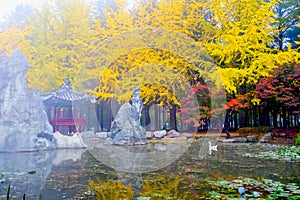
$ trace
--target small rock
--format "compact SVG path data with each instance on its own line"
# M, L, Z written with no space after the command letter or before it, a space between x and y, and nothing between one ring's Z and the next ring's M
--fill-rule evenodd
M235 142L241 143L246 142L247 142L247 138L241 137L236 137L238 138L234 138Z
M84 131L86 132L82 132L81 134L83 138L95 138L96 135L95 135L94 131Z
M272 133L270 132L269 132L263 136L259 141L260 142L264 142L262 143L270 141L272 137Z
M57 143L57 148L86 148L87 146L83 141L80 135L78 134L77 133L71 136L69 136L63 135L58 132L55 132L53 135Z
M226 139L221 142L226 143L233 143L237 141L234 139Z
M178 132L174 130L170 130L168 133L168 135L170 138L179 137L180 133L178 133Z
M187 137L183 137L185 136L181 137L171 138L166 138L169 140L187 140Z
M154 133L152 132L146 132L146 138L149 139L153 138L154 137Z
M202 137L198 139L198 142L206 142L210 141L210 139L206 137Z
M194 134L188 133L183 133L183 136L189 138L193 138L194 136Z
M162 130L160 131L155 131L154 134L155 138L164 138L162 137L166 136L167 133L166 130Z
M103 139L107 138L108 134L107 132L98 132L95 134L97 138L99 138Z
M258 141L257 136L253 135L254 136L247 136L247 141L250 142L257 142Z

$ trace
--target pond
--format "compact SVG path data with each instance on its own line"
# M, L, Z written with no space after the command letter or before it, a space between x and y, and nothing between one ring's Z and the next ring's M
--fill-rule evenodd
M105 194L108 200L107 195L115 195L119 186L131 186L132 196L139 199L150 199L150 197L158 197L153 199L202 199L210 197L211 199L239 197L237 187L244 187L249 194L256 191L265 196L275 194L278 188L283 188L281 192L292 197L299 197L300 177L300 160L288 160L246 156L248 152L255 155L261 152L278 151L279 147L275 145L242 143L230 144L217 143L217 151L208 152L206 142L175 142L161 143L157 142L135 147L125 147L106 145L100 142L90 141L89 149L66 149L26 153L0 153L0 199L5 199L9 185L11 184L10 199L21 199L24 194L28 200L35 200L40 198L46 200L69 199L97 199L97 195L104 195L104 191L115 189L114 194ZM269 190L265 189L268 181ZM100 187L102 194L97 193ZM286 188L292 188L290 192ZM116 187L116 183L121 184Z

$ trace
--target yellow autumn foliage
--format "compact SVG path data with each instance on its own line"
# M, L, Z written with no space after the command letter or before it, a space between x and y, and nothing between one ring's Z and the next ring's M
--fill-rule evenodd
M45 3L40 11L36 11L29 24L22 29L13 28L6 28L0 34L0 52L4 55L10 54L16 46L23 51L28 58L30 66L27 76L30 89L38 88L45 92L58 88L64 80L65 76L69 75L74 88L94 94L100 99L115 98L122 102L130 100L132 87L141 86L143 97L146 103L159 102L166 105L173 103L180 105L180 100L187 90L201 78L211 86L211 93L225 87L227 92L236 93L241 85L258 81L260 77L267 76L270 70L284 64L292 62L299 62L299 53L295 50L280 51L270 47L278 31L274 25L275 19L273 9L278 0L267 1L263 0L185 0L159 1L155 3L151 1L135 1L132 7L128 7L127 0L115 0L116 9L108 7L104 11L104 16L96 16L93 12L93 7L82 0L63 0L53 4Z

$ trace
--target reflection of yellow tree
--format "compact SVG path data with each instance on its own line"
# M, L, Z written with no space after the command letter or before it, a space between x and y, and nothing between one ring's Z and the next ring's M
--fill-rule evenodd
M152 197L149 199L191 199L190 194L187 192L180 190L180 189L182 185L182 181L183 180L178 177L164 176L158 176L153 180L149 178L143 181L144 182L140 195L144 197Z
M89 185L90 187L94 192L98 200L113 199L117 200L120 199L129 200L133 198L133 193L132 186L127 186L123 185L120 181L116 181L108 180L106 181L98 179L97 180L96 182L92 181L89 181Z
M190 194L180 189L182 185L182 179L177 177L165 176L158 176L154 178L147 177L143 180L143 184L142 189L139 195L142 197L147 197L151 199L174 199L172 200L181 199L191 199ZM119 181L114 181L108 180L108 181L97 179L97 182L89 181L89 185L91 189L96 193L97 199L133 199L133 191L132 186L125 186Z

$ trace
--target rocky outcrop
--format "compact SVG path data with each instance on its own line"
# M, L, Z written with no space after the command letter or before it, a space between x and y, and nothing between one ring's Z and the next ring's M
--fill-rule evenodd
M26 79L26 75L29 65L25 56L17 49L10 57L4 56L0 57L0 151L30 151L50 149L56 148L56 142L53 137L51 124L50 126L40 95L38 91L29 92Z
M143 144L147 143L146 132L144 128L140 125L139 119L137 120L133 118L132 117L132 110L133 106L128 103L124 103L120 108L114 120L111 125L111 130L109 134L108 133L107 143L118 145L134 145Z

